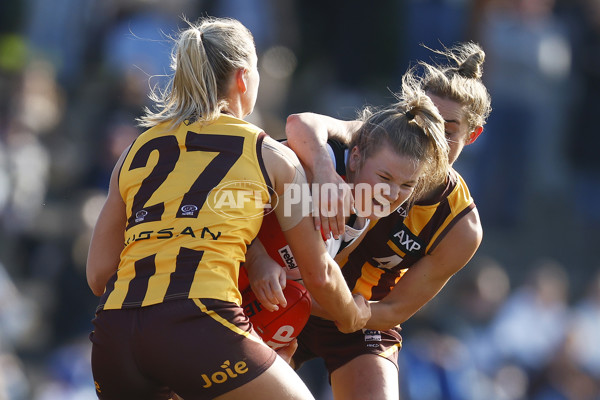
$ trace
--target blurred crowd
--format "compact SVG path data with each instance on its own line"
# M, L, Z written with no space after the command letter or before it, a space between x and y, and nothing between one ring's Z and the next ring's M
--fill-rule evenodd
M124 148L141 132L134 121L149 104L148 91L163 86L170 71L170 36L189 21L205 15L237 17L254 33L262 81L256 111L250 118L275 138L284 138L285 117L292 112L312 111L348 119L364 104L381 105L391 101L402 73L417 60L432 60L429 49L467 40L478 41L486 52L484 80L492 96L492 114L481 138L466 149L456 167L468 182L482 218L485 240L472 262L432 301L403 326L404 347L400 356L402 390L404 400L470 399L600 400L600 263L596 252L600 239L600 137L594 118L600 115L600 0L384 0L368 5L358 0L52 0L1 0L0 5L0 400L86 400L95 398L89 360L91 320L98 301L86 285L85 264L91 231L104 199L112 167ZM323 368L317 361L300 370L320 400L331 398Z

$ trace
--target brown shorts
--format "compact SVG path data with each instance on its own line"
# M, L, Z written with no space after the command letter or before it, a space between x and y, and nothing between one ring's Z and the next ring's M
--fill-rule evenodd
M169 301L148 307L100 311L94 320L95 330L89 335L92 342L92 370L98 397L102 399L114 399L167 400L173 391L186 400L210 399L232 390L254 379L271 366L277 354L261 341L252 328L242 309L234 304L211 299L186 299Z
M353 359L364 354L371 354L383 357L391 361L398 369L398 353L402 345L402 338L400 334L400 327L384 331L368 330L361 330L348 334L341 333L332 321L325 320L317 317L311 316L308 322L298 337L298 348L293 357L295 368L299 368L304 362L317 357L323 358L329 374Z

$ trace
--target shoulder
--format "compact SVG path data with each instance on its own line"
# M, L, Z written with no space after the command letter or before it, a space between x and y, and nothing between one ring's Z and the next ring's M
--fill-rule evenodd
M300 165L300 161L294 152L290 148L268 136L265 136L262 143L262 152L265 163L268 169L271 167L291 166L292 167Z
M483 237L483 230L477 209L473 207L467 210L461 218L455 220L454 224L444 233L443 240L439 240L439 243L430 250L432 254L443 254L446 256L459 257L457 258L467 257L470 259L480 245Z
M450 195L454 195L456 197L461 199L465 203L474 203L474 202L467 184L461 175L455 170L451 169L449 173L449 178L452 184L453 189Z
M262 155L264 164L270 179L274 186L275 191L279 194L283 192L285 183L295 182L299 180L306 181L304 170L296 154L288 147L267 136L262 143Z

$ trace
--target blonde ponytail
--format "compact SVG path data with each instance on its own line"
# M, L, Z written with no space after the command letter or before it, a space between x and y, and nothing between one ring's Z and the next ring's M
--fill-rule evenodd
M188 28L182 31L176 39L171 58L174 73L166 89L162 91L156 89L151 92L150 97L155 104L155 111L145 108L145 115L138 120L140 126L151 127L160 123L169 121L174 125L187 121L191 122L198 121L202 123L213 121L227 105L225 97L227 93L227 86L234 71L239 68L249 68L251 58L255 51L254 40L249 30L236 20L228 18L205 18L195 25L187 21Z

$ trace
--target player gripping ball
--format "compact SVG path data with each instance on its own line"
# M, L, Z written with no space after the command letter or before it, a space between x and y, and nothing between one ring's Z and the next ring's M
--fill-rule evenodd
M287 307L280 307L275 311L270 311L264 308L261 303L257 299L248 282L243 269L241 269L239 287L242 294L242 307L245 313L249 318L255 330L267 345L273 349L277 350L288 345L296 338L307 322L310 315L311 307L311 300L310 295L307 290L301 283L288 279L285 287L283 291L287 301Z

